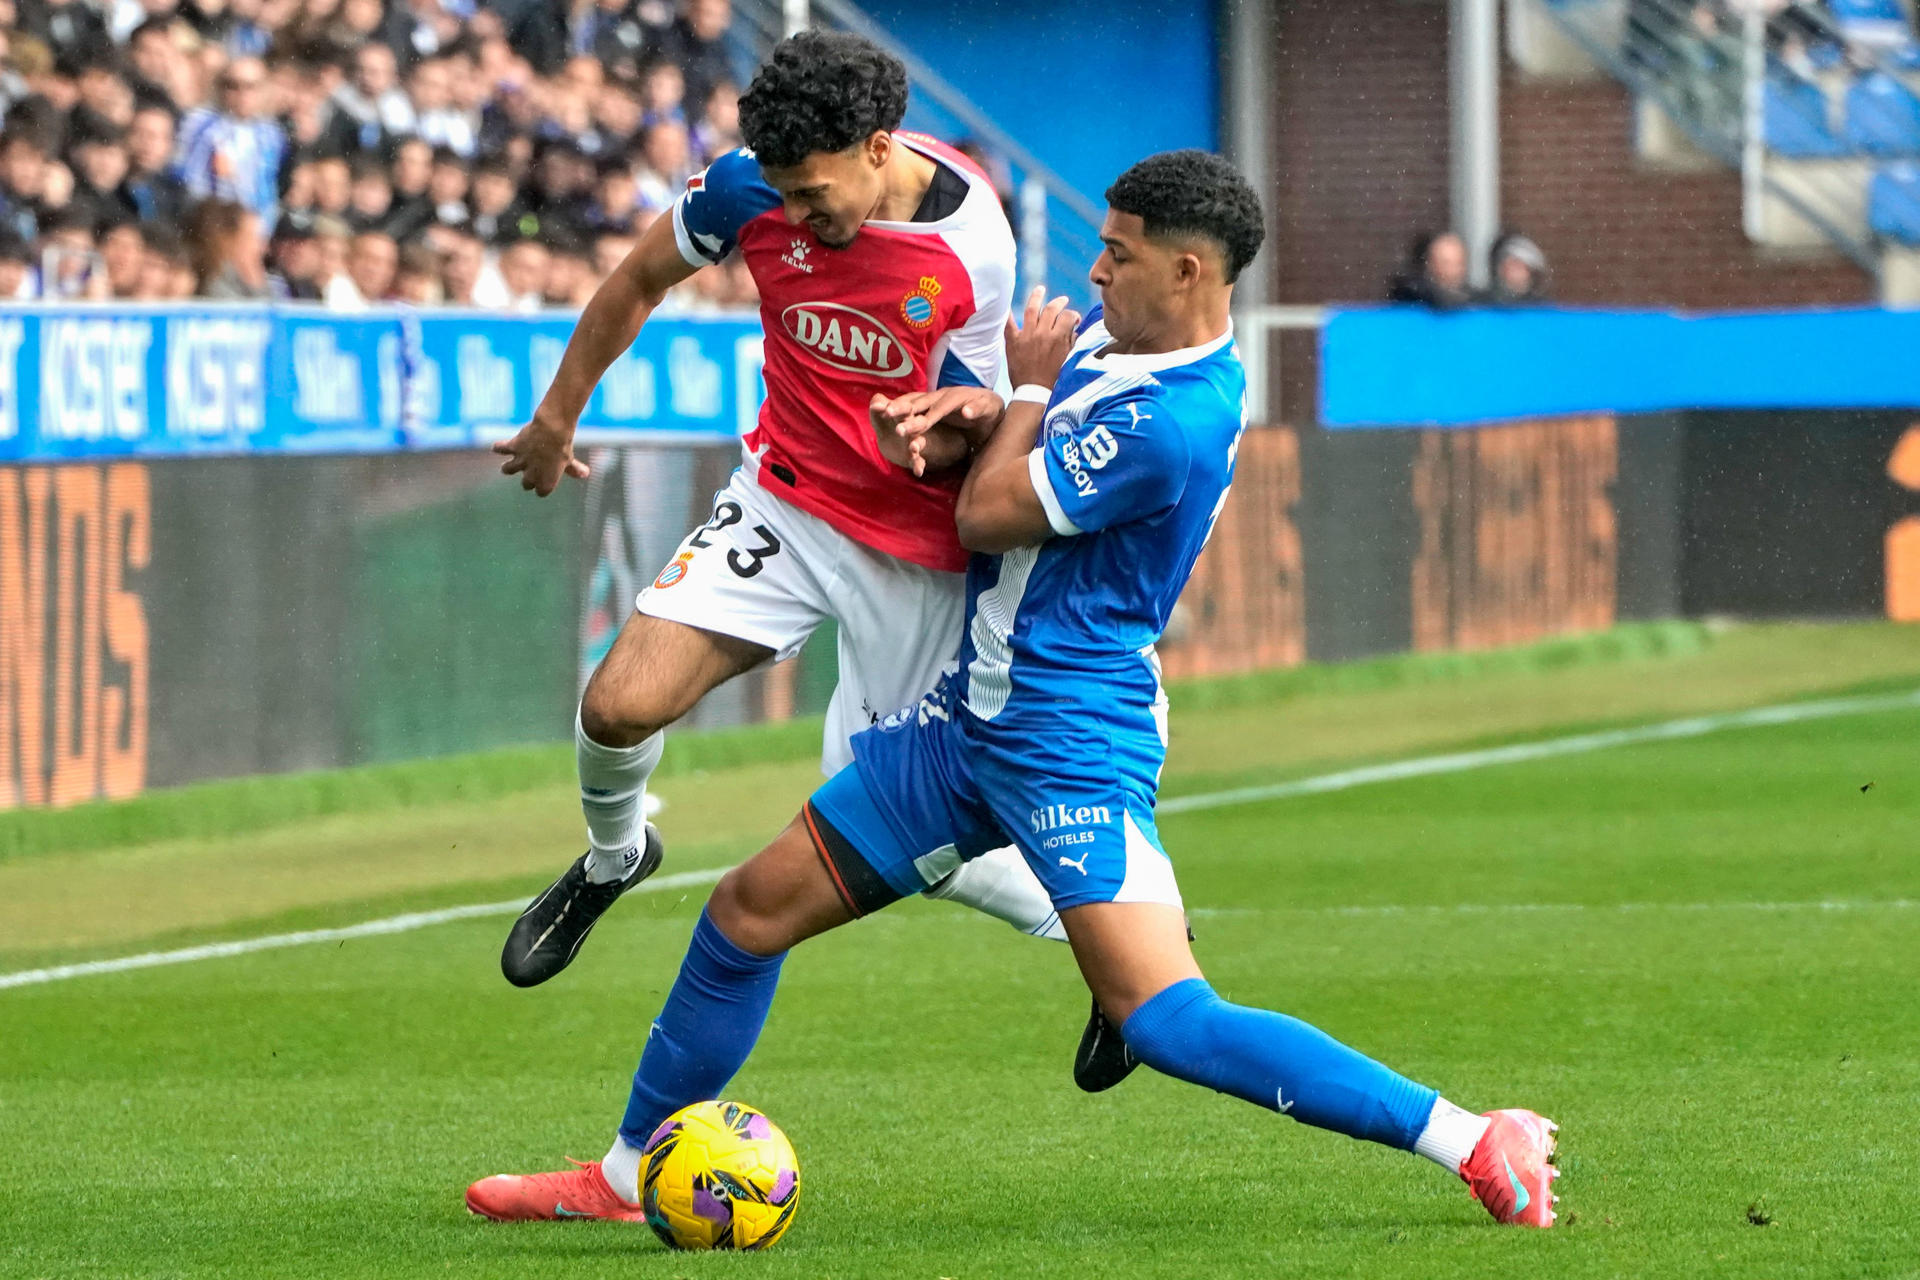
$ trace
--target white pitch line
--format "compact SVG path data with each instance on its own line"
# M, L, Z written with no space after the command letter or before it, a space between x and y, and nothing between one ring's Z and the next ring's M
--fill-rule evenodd
M1336 905L1316 907L1230 908L1191 908L1188 913L1196 918L1276 914L1355 917L1382 917L1570 913L1719 912L1723 911L1844 913L1875 911L1904 911L1920 909L1920 899L1839 899L1774 902L1762 901L1645 901L1591 904L1578 902Z
M526 906L525 898L511 901L469 905L394 916L342 927L301 931L137 955L0 974L0 989L42 984L76 978L249 954L296 946L402 933L440 924L468 919L519 914ZM715 882L727 868L714 868L667 875L645 881L631 892L655 892Z
M1461 772L1497 765L1515 764L1630 745L1694 738L1723 731L1915 708L1920 708L1920 689L1901 694L1855 697L1763 707L1741 712L1688 718L1617 730L1595 732L1494 748L1415 758L1278 783L1163 799L1155 806L1158 814L1173 814L1340 791L1359 786Z
M1631 728L1583 734L1481 750L1416 758L1267 785L1170 798L1159 802L1157 812L1171 814L1339 791L1359 786L1452 773L1637 744L1692 738L1723 731L1906 709L1920 708L1920 689L1905 693L1776 705L1734 713L1696 717ZM525 905L517 900L398 915L338 928L311 930L1 974L0 990L331 941L395 934L460 920L518 913ZM670 874L643 882L634 892L654 892L715 882L727 867ZM1357 913L1419 909L1356 907L1338 909ZM1845 909L1844 904L1806 904L1810 906ZM1561 909L1545 903L1541 909Z

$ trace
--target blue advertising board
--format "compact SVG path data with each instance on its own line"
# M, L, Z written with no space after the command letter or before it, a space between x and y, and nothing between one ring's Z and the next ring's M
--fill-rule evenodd
M1436 312L1420 307L1340 309L1329 314L1321 335L1321 424L1330 427L1452 425L1599 412L1635 413L1690 410L1920 408L1920 312L1871 308L1737 313L1616 312L1546 308Z
M224 306L0 308L0 461L179 455L382 452L428 448L470 448L503 438L527 421L558 367L574 316L506 316L472 311L378 309L343 316L307 306ZM763 395L760 324L752 315L656 318L606 373L580 420L583 438L608 442L711 442L732 440L751 428Z

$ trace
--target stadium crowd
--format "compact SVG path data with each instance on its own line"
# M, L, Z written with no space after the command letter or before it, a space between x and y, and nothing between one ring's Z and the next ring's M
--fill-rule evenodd
M522 0L195 0L0 0L0 299L302 299L345 310L387 300L519 310L579 305L708 158L739 145L737 97L754 64L754 49L723 0ZM751 306L754 286L739 263L691 279L674 301L690 311Z

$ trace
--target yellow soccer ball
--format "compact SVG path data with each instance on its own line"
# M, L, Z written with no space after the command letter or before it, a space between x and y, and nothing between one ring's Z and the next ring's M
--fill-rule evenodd
M691 1104L672 1115L657 1128L644 1147L641 1174L641 1202L649 1225L669 1247L687 1250L760 1250L772 1246L789 1228L798 1205L800 1184L798 1160L788 1139L762 1112L736 1102L710 1101Z

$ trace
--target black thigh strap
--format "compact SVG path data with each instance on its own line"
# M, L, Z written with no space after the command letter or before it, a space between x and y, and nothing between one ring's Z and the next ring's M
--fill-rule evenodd
M809 803L803 805L802 816L815 848L844 903L855 917L862 917L900 900L903 896L882 877L852 843Z

